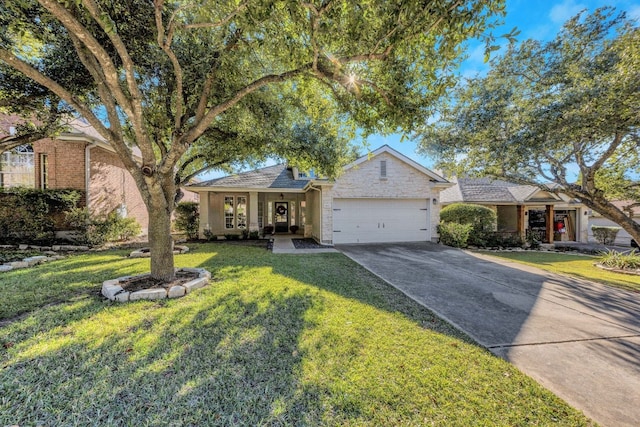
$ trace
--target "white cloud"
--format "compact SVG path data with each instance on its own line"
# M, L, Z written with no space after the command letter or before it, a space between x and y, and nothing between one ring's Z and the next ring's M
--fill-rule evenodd
M563 24L569 19L577 14L577 13L586 8L585 4L577 3L576 4L575 0L565 0L560 3L553 6L550 11L549 16L552 21L556 24Z

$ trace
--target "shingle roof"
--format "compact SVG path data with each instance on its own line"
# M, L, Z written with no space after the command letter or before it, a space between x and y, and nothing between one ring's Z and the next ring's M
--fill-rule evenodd
M537 186L527 185L521 185L505 181L497 180L490 178L460 178L456 185L441 192L440 199L442 203L469 202L482 203L523 203L538 191Z
M193 185L197 187L241 188L262 189L276 189L291 190L302 189L308 184L309 179L300 178L296 181L293 177L293 173L283 164L276 165L232 175L198 183Z

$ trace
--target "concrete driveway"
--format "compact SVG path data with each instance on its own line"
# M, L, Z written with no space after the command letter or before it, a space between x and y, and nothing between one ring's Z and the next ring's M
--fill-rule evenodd
M603 426L640 426L640 294L621 290L545 272L541 270L430 243L401 243L403 244L343 245L338 247L343 253L470 335L480 344L511 363Z

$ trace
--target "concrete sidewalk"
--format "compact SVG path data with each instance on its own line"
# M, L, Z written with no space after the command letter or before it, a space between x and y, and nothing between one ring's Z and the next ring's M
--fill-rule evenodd
M400 244L338 246L341 251L412 298L458 327L495 354L506 359L585 414L604 426L640 426L640 294L553 274L531 267L429 243Z
M330 247L323 248L305 249L296 249L292 241L295 238L300 239L304 237L293 235L274 235L273 247L272 252L278 254L307 254L330 253L338 253L337 249Z

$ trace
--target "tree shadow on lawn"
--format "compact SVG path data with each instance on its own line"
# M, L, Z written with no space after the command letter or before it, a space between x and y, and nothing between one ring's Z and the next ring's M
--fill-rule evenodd
M161 303L143 302L119 306L103 307L95 304L74 320L46 332L44 337L35 335L15 344L9 357L5 352L0 385L3 397L0 407L0 424L131 425L162 424L173 422L177 425L215 425L320 424L313 414L321 413L318 400L308 393L300 397L299 371L302 354L298 347L298 339L305 327L305 314L312 304L311 297L302 292L261 293L259 299L251 299L247 293L218 293L211 289L205 289L184 299Z
M143 301L127 304L110 304L97 296L37 311L27 318L0 329L0 339L11 346L0 350L0 396L0 420L2 424L129 425L157 424L198 425L316 425L370 420L386 407L393 418L384 422L391 424L412 419L419 407L429 412L441 402L452 408L444 413L475 411L475 403L459 395L464 390L478 390L481 401L487 381L500 390L495 378L482 377L484 370L475 366L477 354L487 351L459 342L468 338L432 313L342 255L282 256L259 250L220 250L218 256L180 257L177 263L208 268L216 280L209 286L180 299L157 302ZM438 344L429 349L423 342L381 343L377 335L381 331L394 338L417 325L432 332ZM413 379L398 374L398 366L411 362L413 354L424 364ZM352 305L365 306L363 314L342 332ZM384 350L384 370L369 366L369 356L379 360L378 346L393 346ZM402 410L406 396L425 398L424 402ZM123 268L117 264L100 271L108 276ZM537 387L525 401L540 402ZM560 404L548 412L556 416L567 408ZM374 326L366 316L384 314ZM464 374L478 370L481 375L470 380ZM334 322L340 329L325 326L322 322ZM326 319L336 306L340 314ZM436 366L436 378L426 374ZM381 379L387 369L394 377ZM452 349L449 355L442 351L442 346ZM496 380L509 382L508 376Z

